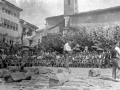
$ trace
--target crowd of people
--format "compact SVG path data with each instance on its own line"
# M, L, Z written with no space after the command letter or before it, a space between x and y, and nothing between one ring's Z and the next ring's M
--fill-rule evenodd
M69 67L76 68L113 68L112 75L115 80L116 80L116 70L119 69L120 71L119 62L119 57L118 52L120 55L120 47L119 49L120 44L118 42L114 47L113 45L113 49L109 50L107 50L97 51L95 50L91 52L90 53L87 47L85 47L84 51L81 51L77 49L72 49L64 46L64 48L63 53L62 53L55 51L47 50L49 51L41 50L40 50L33 48L31 51L29 47L26 48L28 49L19 50L12 48L10 50L0 49L0 68L7 68L9 66L19 66L21 69L22 71L22 67L42 66L51 67L63 67L67 69L68 68L69 70ZM69 44L65 44L66 46ZM65 51L67 50L68 52Z
M21 66L22 61L24 61L26 63L25 66L39 66L56 67L64 67L65 63L65 58L64 54L59 53L55 51L51 52L52 51L42 51L42 50L36 53L32 53L34 52L26 51L28 52L27 59L25 60L23 60L23 57L24 53L23 56L20 52L13 54L9 54L4 52L4 51L0 53L0 68L6 68L8 66ZM100 52L102 53L94 52L76 52L78 53L73 53L70 55L69 56L69 67L74 67L78 68L76 67L89 68L110 68L111 66L110 54L107 52Z
M63 53L59 53L59 52L52 50L54 51L49 50L45 51L46 50L36 50L33 48L32 50L28 49L21 50L20 48L20 50L16 49L12 46L9 50L4 49L0 49L0 68L7 68L7 66L21 66L24 61L26 67L27 66L39 66L56 67L65 67L66 56L65 56L64 51L63 49ZM76 67L89 68L108 68L112 67L110 56L110 52L108 51L96 52L98 51L93 52L89 52L87 49L87 47L85 47L84 51L79 51L81 50L77 49L78 50L76 53L76 49L68 56L69 58L69 62L68 60L69 66L70 67L74 67L78 68ZM79 45L75 45L78 46L75 48L79 47ZM29 48L28 46L27 48Z
M69 67L74 67L78 68L76 67L89 68L108 68L112 67L110 56L111 55L107 52L103 52L99 54L100 53L94 52L95 53L91 52L78 52L80 53L75 53L69 56ZM42 57L38 58L38 61L41 61L41 65L44 65L50 67L48 66L57 67L64 67L65 62L65 58L63 54L61 54L53 52L49 53L51 52L47 52L47 54L45 53Z

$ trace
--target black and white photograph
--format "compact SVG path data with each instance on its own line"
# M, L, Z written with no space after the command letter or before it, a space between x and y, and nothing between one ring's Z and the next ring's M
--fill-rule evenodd
M0 90L120 90L120 0L0 0Z

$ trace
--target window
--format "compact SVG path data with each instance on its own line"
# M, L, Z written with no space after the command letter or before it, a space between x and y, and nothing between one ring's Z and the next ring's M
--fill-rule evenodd
M14 23L14 27L15 27L14 31L16 31L16 23Z
M14 30L14 23L12 21L12 30Z
M18 24L5 19L1 18L1 22L0 26L5 28L10 29L16 31L18 31Z
M3 42L5 42L5 37L3 37Z
M10 29L12 29L12 22L10 22Z
M4 24L4 20L5 19L1 18L1 25L3 28Z
M2 8L2 12L5 12L5 10L6 9Z
M8 20L4 19L4 27L7 27L7 21Z
M16 24L16 31L18 31L18 24Z
M6 13L15 17L17 17L17 14L12 11L8 9L5 9L3 6L2 11L4 13Z
M9 42L11 45L11 40Z
M7 20L7 29L11 28L10 27L10 22L11 21Z
M8 11L8 14L11 15L11 11Z
M14 13L15 18L16 16L16 14Z
M8 13L8 10L5 9L5 13L9 14Z
M13 23L13 29L15 32L15 23Z
M70 0L68 0L68 5L70 5Z

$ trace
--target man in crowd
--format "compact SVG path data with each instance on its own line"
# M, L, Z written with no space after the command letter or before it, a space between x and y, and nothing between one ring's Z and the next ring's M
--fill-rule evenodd
M116 77L116 71L117 69L120 70L119 62L120 58L119 59L120 51L120 47L119 49L120 45L118 41L117 44L116 42L114 47L113 45L111 52L112 64L113 68L112 72L112 76L115 81L118 81Z

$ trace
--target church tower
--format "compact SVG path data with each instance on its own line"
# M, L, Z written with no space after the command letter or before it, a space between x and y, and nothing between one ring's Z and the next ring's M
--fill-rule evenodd
M69 15L73 14L78 13L78 0L64 0L64 15Z

